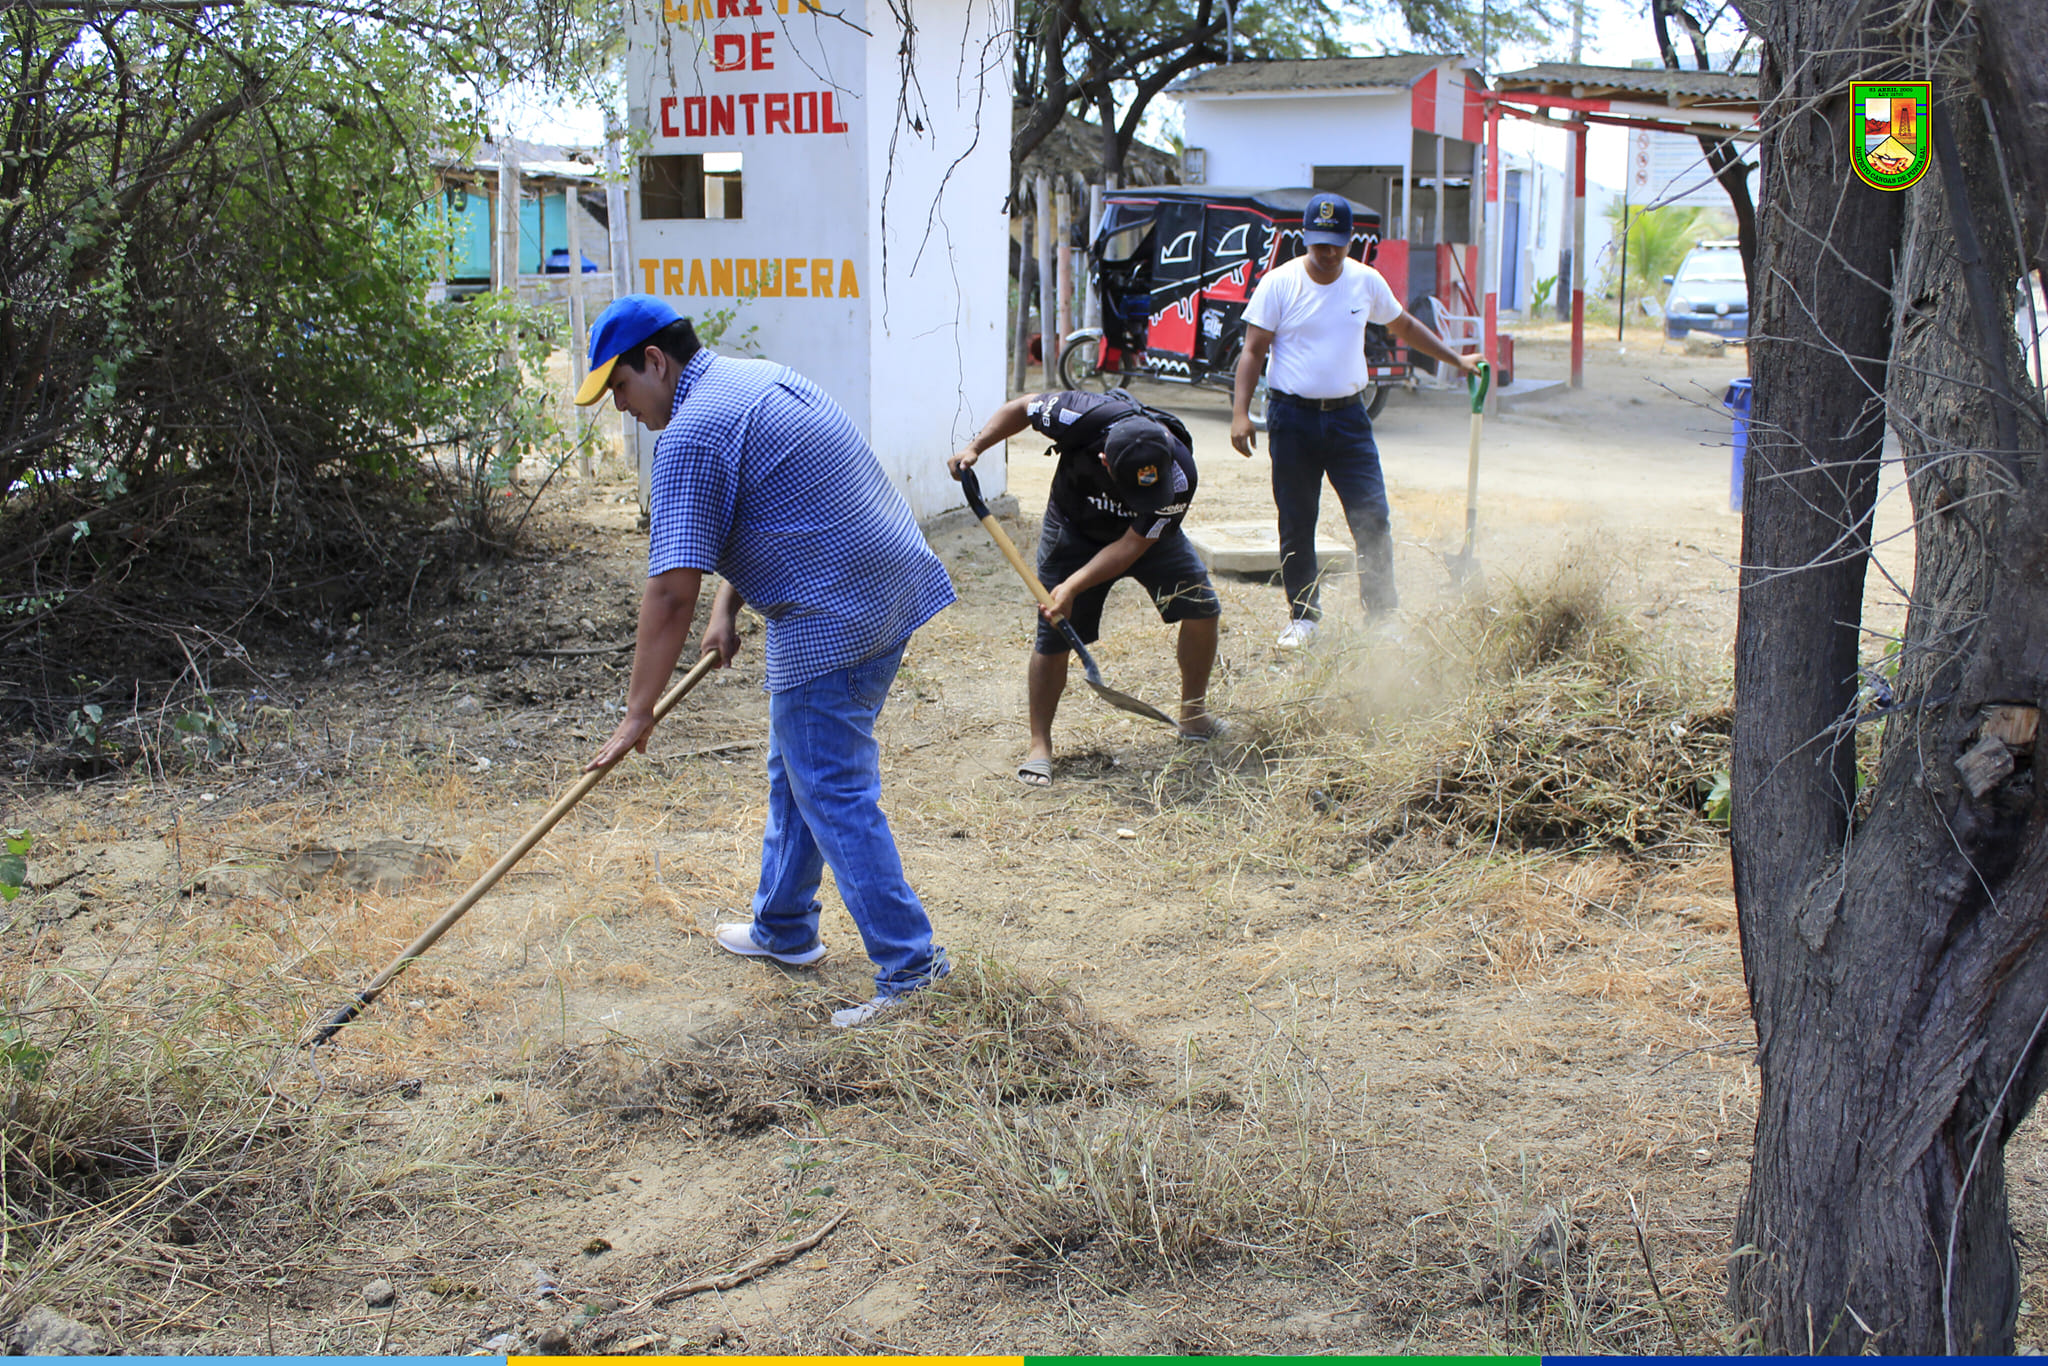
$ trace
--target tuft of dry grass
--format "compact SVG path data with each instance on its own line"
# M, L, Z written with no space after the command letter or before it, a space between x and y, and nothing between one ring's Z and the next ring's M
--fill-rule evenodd
M1526 578L1505 580L1490 597L1469 602L1467 633L1473 644L1471 652L1483 677L1500 680L1574 663L1616 682L1658 671L1658 665L1642 633L1610 596L1612 568L1597 546L1573 545L1551 566Z
M1723 836L1701 814L1713 773L1726 765L1733 711L1725 705L1698 707L1669 682L1658 678L1613 680L1599 666L1569 660L1507 678L1446 721L1407 755L1406 770L1371 781L1331 779L1331 800L1347 808L1367 842L1382 846L1422 828L1455 845L1481 843L1492 849L1697 856L1721 845Z
M1359 1165L1356 1123L1340 1113L1326 1079L1285 1031L1251 1062L1241 1090L1196 1086L1191 1058L1184 1058L1178 1085L1169 1092L1119 1092L1096 1104L1005 1106L983 1091L957 1092L928 1102L913 1159L932 1187L976 1212L974 1221L997 1251L1022 1266L1060 1262L1085 1249L1113 1264L1134 1269L1186 1267L1216 1255L1245 1254L1298 1262L1348 1259L1355 1230L1374 1222L1382 1179Z
M1147 1083L1140 1055L1128 1036L1094 1016L1071 987L1022 973L987 956L960 963L948 978L903 1000L882 1026L818 1036L816 1002L798 998L787 1015L728 1024L680 1050L644 1046L624 1039L562 1049L550 1069L574 1109L611 1109L628 1116L670 1110L738 1115L806 1104L930 1105L974 1094L996 1105L1096 1102Z
M1326 1082L1284 1036L1252 1064L1242 1093L1198 1085L1189 1059L1172 1089L1154 1086L1129 1037L1094 1018L1074 991L984 958L962 964L946 981L911 997L882 1023L815 1042L810 1005L793 998L788 1019L728 1028L685 1052L650 1050L620 1040L563 1050L550 1076L579 1109L607 1108L627 1118L667 1112L705 1118L730 1131L751 1133L814 1106L852 1106L888 1121L897 1138L889 1149L1006 1256L1021 1264L1057 1261L1086 1247L1125 1267L1180 1266L1224 1252L1328 1257L1346 1246L1373 1181L1357 1170L1350 1134Z
M1574 553L1544 577L1500 585L1490 598L1455 602L1395 633L1329 631L1297 666L1240 677L1222 702L1237 724L1233 743L1165 765L1149 794L1162 818L1188 817L1183 826L1238 863L1354 867L1405 842L1494 853L1619 853L1685 859L1722 846L1724 835L1701 815L1713 774L1726 765L1732 714L1725 696L1669 669L1608 593L1593 555Z

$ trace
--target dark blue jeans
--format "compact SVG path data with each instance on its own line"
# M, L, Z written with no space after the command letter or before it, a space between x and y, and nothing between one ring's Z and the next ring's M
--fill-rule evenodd
M1320 615L1315 537L1322 483L1326 476L1337 495L1354 538L1360 597L1369 616L1397 606L1388 502L1372 426L1363 403L1325 412L1275 398L1268 407L1267 431L1282 561L1282 579L1293 619L1318 620Z
M769 798L760 883L753 902L753 940L775 952L798 952L818 942L821 907L816 897L825 865L833 868L837 888L876 966L875 985L882 994L899 994L947 972L944 951L932 942L932 928L923 906L906 881L894 839L880 805L879 751L873 728L905 651L903 642L873 658L770 695Z

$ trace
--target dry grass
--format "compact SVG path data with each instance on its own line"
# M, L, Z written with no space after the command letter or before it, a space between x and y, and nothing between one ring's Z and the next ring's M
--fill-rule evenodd
M754 1132L821 1106L853 1106L895 1135L886 1147L989 1247L1018 1266L1057 1262L1085 1249L1123 1267L1186 1267L1219 1253L1326 1258L1346 1247L1378 1182L1357 1164L1355 1123L1340 1117L1327 1083L1284 1037L1259 1052L1241 1091L1202 1086L1187 1055L1172 1087L1155 1085L1130 1039L1091 1016L1071 988L1038 980L985 958L961 965L947 981L910 999L883 1025L817 1040L804 992L789 997L794 1015L725 1030L689 1049L651 1049L621 1040L563 1051L552 1077L576 1109L603 1109L630 1119L658 1113L711 1118L725 1132Z
M1342 1117L1323 1077L1282 1048L1258 1060L1242 1093L1195 1086L1191 1068L1171 1095L1115 1095L1099 1106L1004 1107L977 1093L963 1093L930 1112L917 1149L920 1168L933 1186L968 1205L994 1248L1023 1266L1057 1263L1085 1250L1127 1268L1186 1268L1220 1254L1245 1254L1292 1263L1349 1260L1355 1233L1382 1220L1382 1180L1354 1148L1359 1136L1356 1117Z
M1134 950L1218 994L1202 1025L1215 1055L1147 1053L1066 985L964 955L955 976L878 1027L838 1036L820 1028L828 988L774 975L718 1030L683 1043L569 1039L569 993L687 995L664 960L638 958L640 926L672 945L745 898L759 825L758 756L638 762L604 787L311 1071L279 1048L401 947L568 781L559 759L504 759L485 773L398 741L347 751L349 783L180 832L178 881L210 890L147 910L137 939L117 950L0 957L0 1007L48 1066L4 1073L20 1124L6 1139L7 1260L25 1269L0 1295L0 1324L31 1297L82 1305L128 1285L258 1287L271 1264L333 1265L394 1229L461 1230L450 1257L480 1258L513 1195L572 1182L654 1134L669 1156L843 1138L928 1200L929 1237L960 1258L1025 1272L1016 1294L1070 1272L1224 1286L1251 1267L1344 1287L1423 1346L1606 1350L1708 1346L1726 1228L1674 1213L1648 1225L1683 1344L1649 1291L1624 1197L1646 1180L1679 1184L1741 1149L1755 1106L1729 887L1693 786L1726 744L1715 698L1664 667L1582 568L1413 619L1399 642L1331 632L1304 658L1229 668L1219 693L1237 734L1227 746L1184 748L1073 703L1062 723L1100 766L1019 813L1013 783L891 778L898 828L1025 884L1054 842L1073 898L1160 898L1164 940ZM1330 1017L1352 1066L1450 1068L1441 1090L1481 1135L1522 1078L1572 1080L1588 1038L1619 1038L1646 1062L1612 1083L1594 1133L1553 1171L1442 1183L1466 1135L1425 1126L1378 1109L1297 1022L1237 1020L1239 991L1202 961L1253 948L1236 889L1302 878L1331 912L1287 931L1374 936L1344 970L1485 1000L1583 1004L1600 1023L1551 1034L1536 1010L1489 1026L1473 1007L1442 1058L1366 1042L1378 1020ZM1010 668L1027 647L1022 613L1012 650L997 662L963 613L939 618L897 693L928 745L987 744L987 711L940 704L951 668ZM399 832L448 850L448 868L397 893L319 883L268 890L284 851ZM1486 1275L1521 1258L1543 1208L1562 1209L1573 1232L1535 1293L1484 1293ZM1239 984L1267 1005L1317 947L1283 960L1265 938ZM665 742L677 755L730 736L678 726ZM1029 914L987 897L952 924ZM131 1325L142 1339L176 1321L182 1298Z
M384 1226L465 1212L487 1226L494 1201L571 1179L574 1166L546 1133L562 1114L552 1099L496 1082L463 1032L466 1012L491 1002L467 977L422 964L363 1020L312 1060L293 1046L309 1021L333 1011L370 963L393 955L443 893L437 879L390 896L333 878L300 889L285 857L300 821L274 809L250 812L203 836L181 828L172 843L181 892L132 910L125 938L74 937L24 897L0 932L0 1088L8 1116L0 1140L0 1324L36 1302L120 1305L118 1337L191 1331L188 1307L222 1295L262 1297L285 1265L299 1270L360 1254Z
M1150 808L1154 833L1178 840L1194 869L1212 872L1248 867L1406 875L1457 859L1469 874L1484 876L1487 867L1463 854L1602 853L1689 860L1724 846L1724 834L1701 815L1713 774L1726 765L1731 712L1724 692L1673 673L1607 594L1595 555L1573 554L1546 578L1497 586L1491 598L1458 602L1415 619L1396 637L1329 629L1304 659L1284 672L1240 671L1222 690L1219 709L1236 724L1230 744L1169 759L1136 798Z
M812 989L793 988L781 1011L762 1019L730 1023L681 1047L650 1046L622 1038L562 1049L550 1068L573 1110L609 1110L629 1117L655 1111L712 1111L732 1120L809 1105L942 1106L972 1095L992 1105L1091 1104L1147 1083L1140 1056L1128 1037L1094 1017L1071 987L1025 975L989 957L961 963L945 981L910 997L890 1014L887 1027L821 1035L812 1022L823 1013Z

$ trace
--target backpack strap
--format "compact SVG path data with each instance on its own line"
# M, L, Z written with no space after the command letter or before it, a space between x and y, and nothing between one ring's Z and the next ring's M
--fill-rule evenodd
M1117 422L1133 416L1144 416L1158 423L1191 454L1193 450L1191 433L1180 418L1169 411L1144 404L1124 389L1111 391L1110 397L1118 401L1097 405L1075 419L1054 443L1056 450L1084 454L1100 453L1109 429Z
M1146 412L1145 407L1126 390L1118 389L1105 396L1113 401L1096 405L1078 416L1059 433L1053 444L1059 452L1086 455L1099 453L1106 438L1109 427L1119 420Z

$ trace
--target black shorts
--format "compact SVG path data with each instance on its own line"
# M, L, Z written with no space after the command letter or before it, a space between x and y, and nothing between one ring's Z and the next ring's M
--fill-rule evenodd
M1220 605L1205 567L1178 525L1161 536L1120 578L1134 580L1150 593L1163 623L1219 618ZM1042 584L1051 589L1090 561L1103 547L1103 543L1083 537L1067 526L1054 508L1047 508L1037 555L1037 573ZM1102 609L1113 580L1087 589L1075 599L1069 620L1084 643L1092 643L1098 638ZM1040 618L1034 649L1039 654L1066 653L1070 648L1063 634Z

